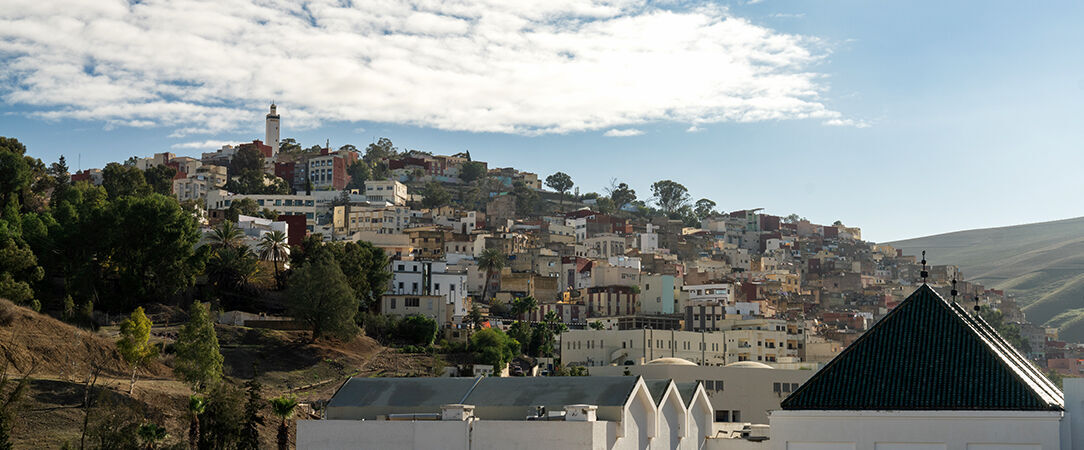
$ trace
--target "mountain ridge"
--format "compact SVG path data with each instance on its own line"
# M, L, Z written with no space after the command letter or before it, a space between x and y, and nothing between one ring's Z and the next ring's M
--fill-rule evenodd
M1054 221L990 228L958 231L885 243L903 251L906 255L919 255L924 249L931 264L959 265L965 279L981 283L989 288L1002 289L1014 295L1030 321L1036 324L1058 327L1061 340L1084 342L1084 216Z

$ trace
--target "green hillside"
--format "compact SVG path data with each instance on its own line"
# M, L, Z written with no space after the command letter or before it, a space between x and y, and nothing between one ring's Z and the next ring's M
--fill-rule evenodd
M1057 221L997 228L962 231L887 243L911 255L917 255L926 250L929 264L952 264L960 266L966 280L979 281L986 286L1005 290L1015 295L1031 322L1059 327L1061 339L1084 343L1084 217Z

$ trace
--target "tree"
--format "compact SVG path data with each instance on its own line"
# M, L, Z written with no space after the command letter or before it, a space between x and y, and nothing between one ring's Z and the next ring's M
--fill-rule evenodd
M422 204L425 209L432 209L448 205L451 200L451 194L438 182L433 181L426 184L426 185L422 192L423 196Z
M467 316L468 322L475 328L479 328L484 321L481 310L477 305L473 305Z
M467 161L460 166L459 177L464 182L469 183L479 179L486 174L486 169L484 163L473 161Z
M516 214L520 216L526 216L534 214L538 211L541 201L538 193L532 189L528 188L522 181L516 181L513 185L512 194L516 200Z
M138 369L145 366L158 357L158 347L150 344L149 340L152 323L146 316L142 307L138 307L120 325L120 338L116 344L123 358L132 369L132 373L130 382L129 395L133 393Z
M592 321L589 325L591 329L596 330L603 330L604 326L601 321Z
M29 186L31 178L30 168L22 154L18 154L8 151L4 151L0 150L0 207L6 206L13 201L17 201L21 193ZM7 140L8 138L0 137L2 139Z
M596 208L600 213L605 214L611 214L615 213L617 209L614 202L610 198L606 197L601 197L596 200Z
M213 385L209 392L207 405L200 421L201 433L199 448L222 449L228 449L237 448L240 442L244 423L244 413L245 397L243 392L225 381Z
M371 170L369 164L362 160L356 160L347 168L347 172L350 177L350 180L345 188L349 189L364 189L365 183L371 176Z
M560 199L562 210L564 197L568 191L572 188L574 184L570 176L562 172L556 172L545 179L545 184L556 191L561 195Z
M266 261L272 261L274 268L274 276L277 284L281 287L281 282L279 270L279 263L287 260L289 255L286 234L276 230L266 234L262 237L258 246L260 259Z
M144 447L149 450L155 449L161 441L165 440L168 436L166 429L154 423L148 422L139 426L138 433L140 440L144 443Z
M248 293L250 282L259 272L259 260L249 247L245 246L223 248L216 251L207 262L205 272L209 282L217 294L234 296L238 294Z
M111 200L124 196L137 195L144 195L148 193L150 189L146 182L143 172L131 165L123 165L115 163L109 163L104 168L102 174L102 185L106 190Z
M293 415L298 405L296 398L291 395L284 395L270 400L272 411L275 416L280 418L280 422L277 439L279 450L288 450L289 446L289 420Z
M525 320L525 316L538 309L538 304L536 299L531 296L527 296L523 297L519 297L513 300L512 305L512 313L518 318Z
M329 255L322 255L294 271L290 278L287 293L288 310L291 316L309 325L312 331L311 338L313 342L327 334L344 340L354 337L359 330L354 320L359 308L359 304L340 267Z
M413 345L426 346L430 345L434 342L438 329L438 323L433 319L425 316L413 315L405 318L398 323L397 327L397 334L399 338Z
M492 275L499 272L504 266L507 259L505 255L499 250L494 248L484 250L478 259L478 269L485 273L485 284L483 287L483 293L482 300L488 300L488 292L490 285Z
M613 184L616 180L611 181L611 187L607 189L610 198L613 202L616 209L620 210L626 205L636 200L636 195L635 190L631 189L626 183L621 183L614 186Z
M803 219L797 214L793 213L783 218L783 223L793 224L797 223Z
M158 165L150 167L144 171L144 177L150 191L156 193L164 195L172 195L173 185L173 179L177 172L175 168L163 165Z
M471 338L471 346L476 360L484 364L493 365L495 373L499 373L512 359L520 353L521 347L520 343L497 328L486 328L474 334Z
M379 163L385 159L393 157L397 155L398 151L394 146L391 140L384 137L381 137L376 143L372 143L368 145L362 160L372 167L376 167L378 162Z
M195 449L200 441L200 422L199 418L205 411L207 404L207 398L197 395L190 395L188 401L188 406L187 410L190 415L190 424L188 436L190 448Z
M653 199L659 207L664 213L669 214L677 211L682 207L687 205L689 198L688 191L682 184L669 180L662 180L652 184Z
M538 352L539 356L554 357L558 350L555 337L569 330L567 325L562 322L555 311L548 311L545 315L541 324L537 324L537 328L541 335L540 343Z
M189 318L181 330L175 344L176 358L174 370L182 380L193 386L197 391L201 391L221 378L224 359L220 352L217 336L209 314L209 304L193 302L188 312Z
M228 173L231 178L242 176L247 173L257 172L258 173L263 173L264 165L264 156L260 151L253 146L242 146L234 155L230 162Z
M716 203L710 199L702 198L695 203L694 214L697 220L701 221L717 213L714 209Z
M241 246L244 238L244 232L234 223L226 219L216 227L212 229L207 238L212 248L218 250L228 248L235 248Z
M227 209L225 222L238 222L240 215L253 216L257 216L260 212L259 204L254 200L250 198L241 198L232 201L230 207Z
M246 382L247 399L244 411L244 419L238 448L245 450L259 450L259 426L263 424L264 420L260 413L261 409L264 404L261 395L262 386L255 378Z

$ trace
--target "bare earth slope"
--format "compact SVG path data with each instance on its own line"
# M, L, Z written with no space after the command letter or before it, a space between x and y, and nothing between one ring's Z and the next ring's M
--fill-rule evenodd
M903 250L906 255L918 255L924 249L931 264L952 264L960 266L966 278L1015 295L1031 322L1059 327L1062 339L1084 343L1084 217L1064 220L997 228L962 231L887 243Z

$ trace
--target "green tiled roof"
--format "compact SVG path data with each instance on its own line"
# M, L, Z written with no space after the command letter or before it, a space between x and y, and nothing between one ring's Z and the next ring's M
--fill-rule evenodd
M780 404L783 410L1062 410L1064 403L1062 392L984 321L957 304L945 300L927 285L923 285Z

